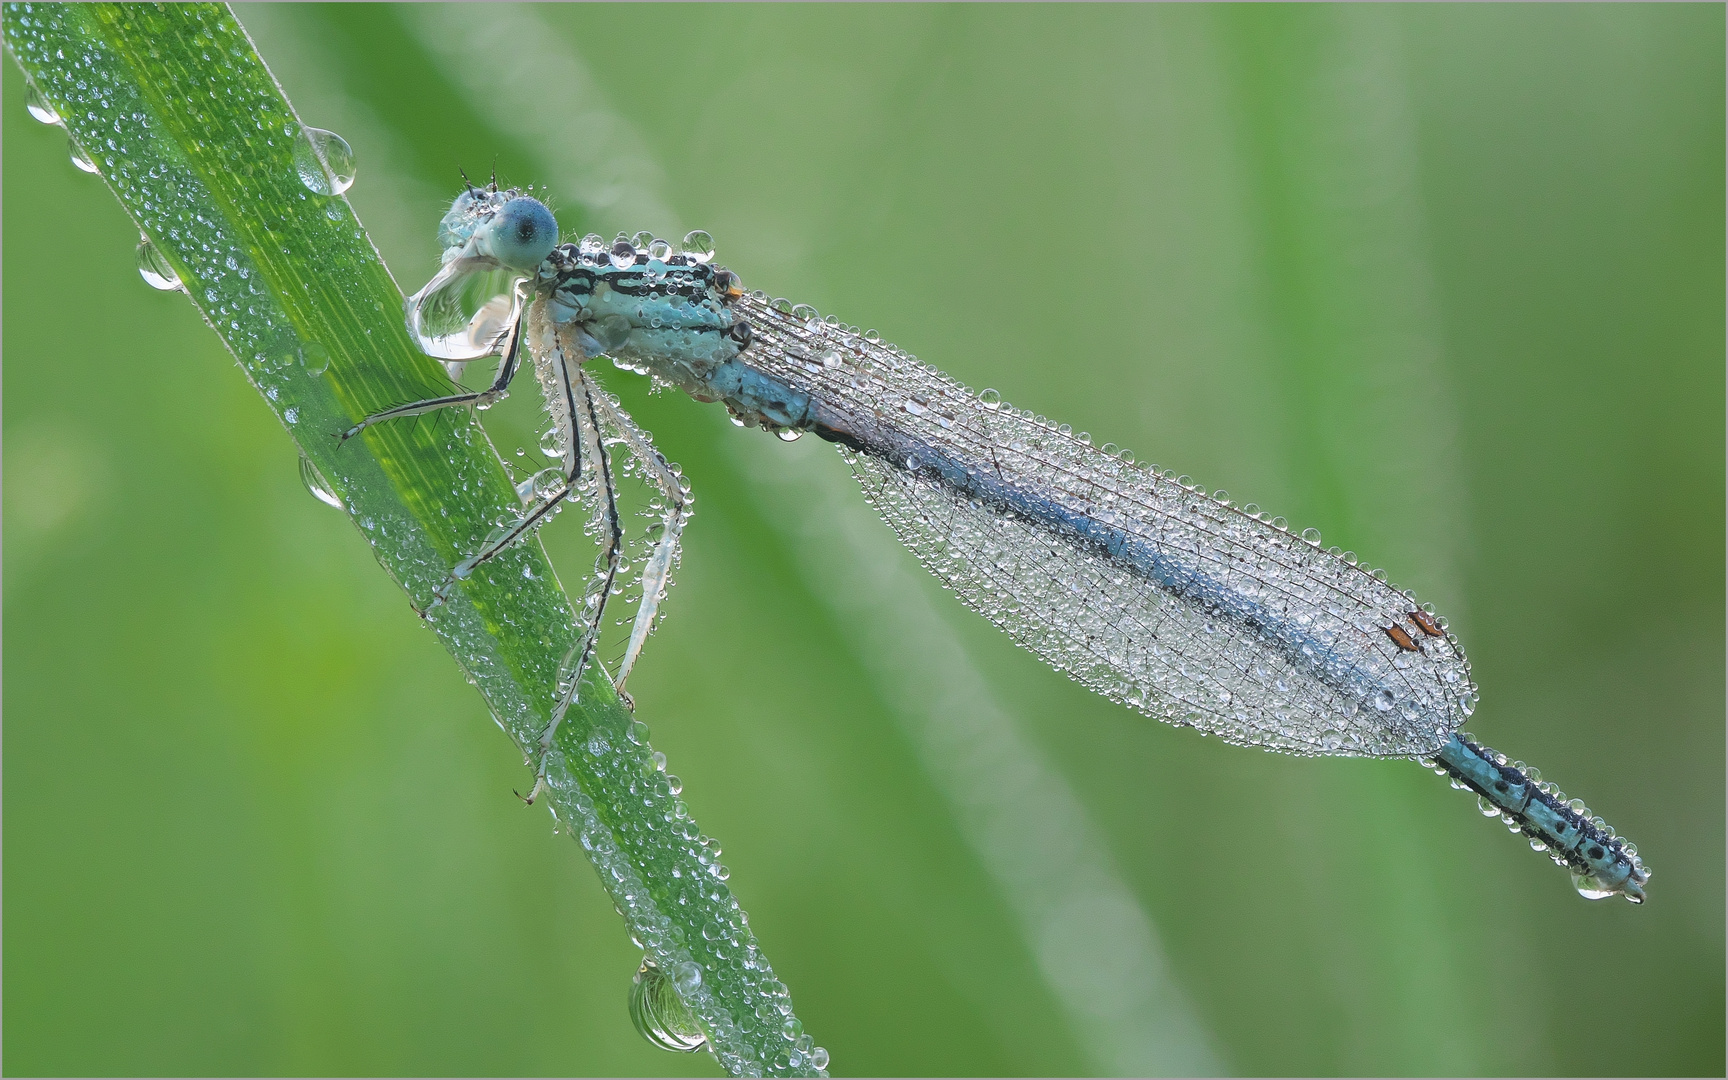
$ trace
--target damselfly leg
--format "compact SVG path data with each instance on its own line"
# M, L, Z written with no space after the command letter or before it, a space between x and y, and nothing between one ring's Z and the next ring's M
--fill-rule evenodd
M430 398L395 406L367 416L337 437L344 442L377 423L387 420L419 415L454 406L469 405L485 408L507 396L509 386L520 367L523 320L519 305L518 315L500 335L494 346L509 341L492 384L483 391L469 391Z
M670 579L670 573L678 552L682 530L689 517L693 498L685 481L653 444L647 433L602 392L595 397L603 418L658 489L664 502L657 539L644 567L641 579L642 594L628 642L615 679L617 693L629 705L630 700L624 689L626 681L653 627Z

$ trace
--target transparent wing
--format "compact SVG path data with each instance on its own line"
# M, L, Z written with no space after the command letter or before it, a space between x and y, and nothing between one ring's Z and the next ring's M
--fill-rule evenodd
M1100 693L1158 718L1199 728L1230 741L1293 753L1392 756L1427 755L1441 747L1475 707L1467 661L1440 621L1382 577L1261 517L1212 498L1199 488L1091 445L1062 427L969 390L902 352L758 294L737 302L756 333L742 360L809 397L813 421L841 443L865 491L905 544L961 599L1053 666Z

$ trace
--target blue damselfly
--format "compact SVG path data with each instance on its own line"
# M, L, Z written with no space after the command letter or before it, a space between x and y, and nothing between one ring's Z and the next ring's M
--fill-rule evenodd
M641 570L642 597L613 681L621 691L657 618L690 504L687 483L582 365L598 355L729 410L736 422L792 438L808 432L837 445L875 507L917 558L959 598L1070 678L1141 713L1240 744L1293 754L1414 758L1479 795L1479 806L1571 871L1580 894L1642 901L1648 874L1632 845L1537 774L1459 732L1479 700L1468 663L1445 619L1346 554L1248 505L1243 506L1002 400L991 390L977 394L891 345L805 306L743 290L735 274L713 264L711 239L692 232L681 248L646 234L559 244L554 215L531 196L493 186L463 191L441 223L444 268L406 303L409 326L428 353L455 366L497 352L502 360L491 386L395 407L361 419L344 438L382 420L501 399L528 349L553 422L554 475L525 487L528 507L453 569L445 590L530 533L572 495L589 504L602 552L584 601L580 639L565 661L559 697L540 745L543 757L593 658L605 608L621 571L623 537L608 446L620 445L660 493L658 537Z

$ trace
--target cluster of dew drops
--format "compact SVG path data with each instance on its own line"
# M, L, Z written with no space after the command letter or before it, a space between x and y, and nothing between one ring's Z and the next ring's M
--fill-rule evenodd
M356 157L349 143L335 132L313 127L303 127L304 138L293 143L295 173L307 190L321 196L340 196L352 186L356 173ZM135 264L142 281L159 291L184 293L186 289L178 270L148 236L141 236L135 250ZM299 454L299 474L305 488L321 504L344 510L343 500L304 453ZM32 81L26 80L25 103L29 115L43 124L65 128L63 116ZM314 378L322 374L329 368L330 351L319 342L307 342L296 347L296 356ZM94 175L101 168L68 132L70 162L80 170ZM290 425L298 421L298 410L291 407L284 410L284 418ZM242 272L236 260L230 259L230 269Z
M302 129L305 138L294 141L293 152L295 171L302 184L315 195L342 196L352 185L356 175L356 156L350 144L335 132L309 126ZM164 291L184 291L184 286L176 269L148 237L141 237L135 253L136 266L143 280L152 287ZM43 124L64 128L64 118L33 81L26 79L25 106L30 116ZM96 174L101 170L94 156L67 133L70 162L83 173ZM134 117L141 122L146 122L144 117Z
M583 771L609 790L621 790L640 803L641 813L608 824L563 754L556 750L548 757L546 777L556 814L586 851L604 880L645 959L631 987L630 1012L636 1027L650 1043L665 1050L692 1051L707 1047L732 1075L813 1072L824 1076L829 1054L808 1035L793 1012L790 994L759 948L747 916L730 889L719 843L701 832L680 797L682 782L666 771L666 756L650 749L647 725L631 719L620 732L596 729L576 753L584 759ZM735 1008L720 1005L711 989L717 978L730 986ZM650 869L652 888L640 877L639 865Z

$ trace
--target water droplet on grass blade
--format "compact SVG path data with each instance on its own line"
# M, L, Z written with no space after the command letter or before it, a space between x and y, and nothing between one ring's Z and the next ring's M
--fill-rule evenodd
M344 509L344 504L303 451L299 456L299 472L302 482L310 494L319 501L329 506L339 509Z
M329 368L331 361L331 354L328 348L317 342L308 342L301 347L300 352L301 361L308 373L315 377L322 376Z
M667 1051L687 1053L702 1049L706 1044L706 1037L693 1014L680 997L672 979L650 959L645 957L633 981L629 1002L629 1010L634 1026L650 1044ZM678 966L695 968L694 964L687 963ZM698 970L697 985L701 979Z
M41 123L53 125L61 122L61 117L57 110L42 94L34 83L26 82L25 103L30 115Z
M97 172L98 168L94 162L75 141L69 139L69 154L72 164L82 171L93 174Z
M137 268L143 280L153 288L164 291L176 291L182 289L182 282L177 272L160 251L148 238L142 238L137 246L135 255Z
M308 190L321 195L341 195L350 188L355 179L356 165L354 153L350 145L336 133L324 129L305 127L301 138L296 141L294 152L294 164L300 180Z

